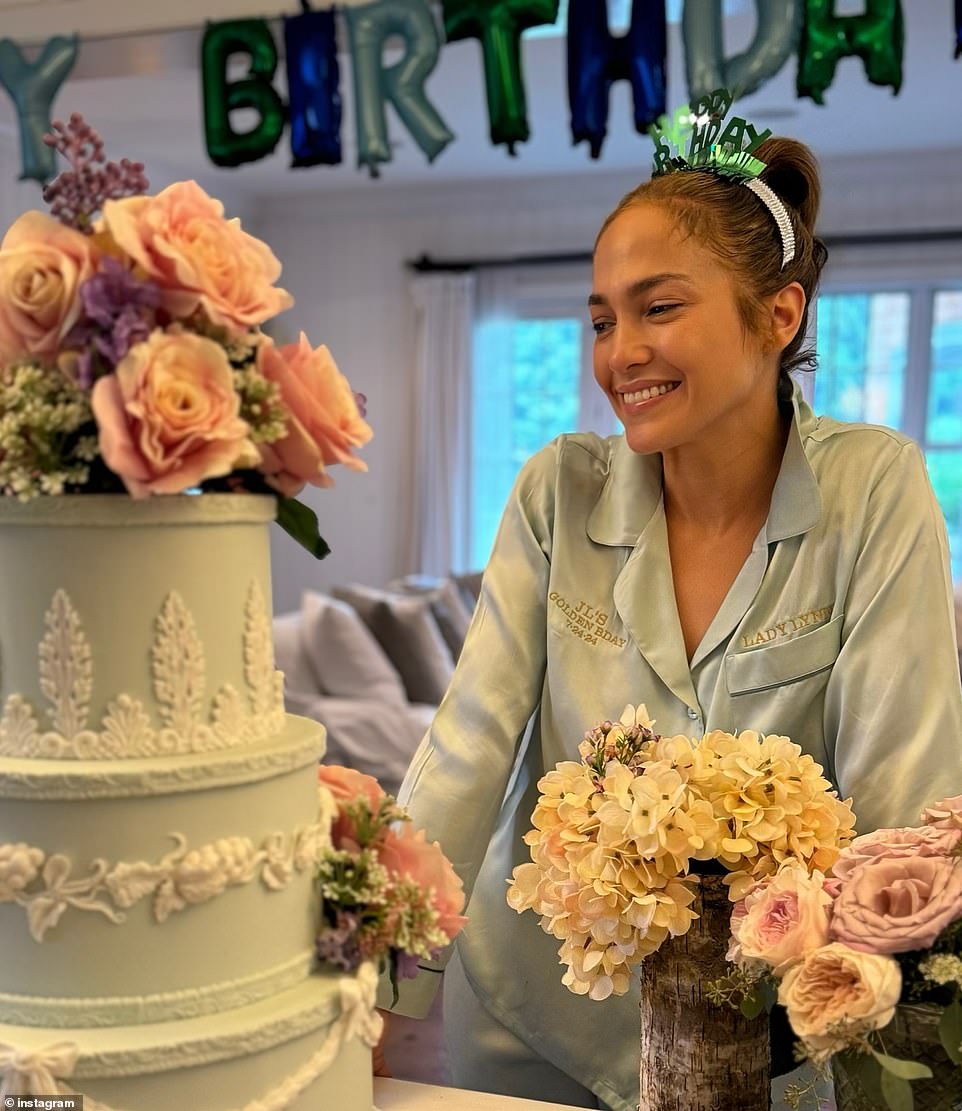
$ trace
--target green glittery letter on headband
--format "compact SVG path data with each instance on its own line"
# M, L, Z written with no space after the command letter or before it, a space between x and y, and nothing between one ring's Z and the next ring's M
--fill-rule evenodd
M732 94L724 89L719 89L699 99L693 111L688 105L676 109L671 117L663 116L648 130L655 143L655 150L652 177L681 170L705 170L739 181L751 180L761 173L766 164L752 156L752 152L772 134L770 128L760 133L745 118L733 116L725 124L725 118L733 100Z

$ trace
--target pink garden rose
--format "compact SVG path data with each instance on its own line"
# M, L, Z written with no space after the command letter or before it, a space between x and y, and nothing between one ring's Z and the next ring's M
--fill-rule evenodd
M962 831L962 795L946 798L922 810L921 820L925 825L946 830Z
M943 930L962 915L962 859L933 856L910 856L894 858L878 858L859 866L844 883L834 904L830 932L832 937L855 949L870 953L889 954L929 948Z
M810 952L803 961L789 970L779 985L778 1000L786 1009L790 1023L796 1035L805 1041L817 1060L824 1060L847 1046L845 1027L849 1027L853 1035L885 1027L892 1019L902 988L901 970L894 959L854 950L836 942Z
M296 495L306 482L318 486L330 486L333 482L325 472L325 466L341 463L353 470L367 471L366 464L352 454L352 450L367 443L374 433L360 414L353 390L339 370L325 345L313 349L302 331L298 343L277 347L268 339L258 348L258 368L267 379L277 384L289 414L287 435L282 440L260 445L261 469L270 484L288 496Z
M282 267L267 245L242 230L239 219L225 220L223 205L208 195L195 181L176 182L155 196L134 196L104 202L103 226L119 247L133 259L139 268L161 287L164 308L175 318L185 318L200 306L211 321L238 333L258 325L294 304L288 292L274 286Z
M331 830L332 841L337 849L349 847L353 850L357 847L357 842L354 821L344 812L346 806L356 803L363 803L375 814L386 795L375 778L343 766L321 764L319 768L319 782L330 791L337 805L338 813Z
M406 822L398 833L390 830L378 854L380 862L392 876L400 877L405 876L432 893L431 901L439 915L438 926L451 940L457 935L467 920L461 913L465 902L463 884L437 842L427 843L423 829L416 832Z
M842 850L831 870L835 878L846 882L857 867L866 862L881 859L896 859L914 856L948 856L956 847L962 834L962 828L940 828L933 825L919 827L885 828L857 837L851 844Z
M155 330L145 342L134 345L117 366L114 374L99 378L92 391L91 404L98 427L100 451L108 467L121 478L132 497L179 493L209 478L226 475L239 466L254 466L258 454L248 438L249 426L239 417L239 398L234 388L232 371L223 347L209 339L189 333Z
M831 897L824 889L824 877L819 871L810 875L805 866L796 861L781 867L777 874L760 884L750 892L732 914L732 945L727 958L745 967L770 966L776 975L781 976L793 965L802 960L806 953L827 943Z
M32 355L51 362L56 355L64 338L76 322L81 312L80 286L96 269L98 252L93 240L44 213L30 210L18 218L7 232L0 247L0 361L6 362L19 356Z

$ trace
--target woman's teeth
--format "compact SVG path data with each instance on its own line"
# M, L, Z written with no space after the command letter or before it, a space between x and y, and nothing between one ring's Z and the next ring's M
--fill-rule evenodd
M624 401L629 404L636 404L670 392L676 388L680 384L676 382L675 383L665 384L644 389L640 391L625 393L623 396Z

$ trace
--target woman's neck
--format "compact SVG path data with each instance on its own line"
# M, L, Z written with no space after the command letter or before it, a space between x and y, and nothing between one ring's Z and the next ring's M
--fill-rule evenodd
M736 435L706 438L704 442L688 444L665 453L663 457L663 478L666 515L671 523L709 538L752 525L757 530L768 516L772 494L782 462L790 423L775 406L768 413L755 415Z

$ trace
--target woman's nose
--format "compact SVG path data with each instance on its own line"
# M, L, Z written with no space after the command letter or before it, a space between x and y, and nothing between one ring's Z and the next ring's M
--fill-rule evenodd
M636 326L619 323L614 331L609 349L609 368L612 372L621 373L628 371L631 367L646 366L652 360L653 350L642 330Z

